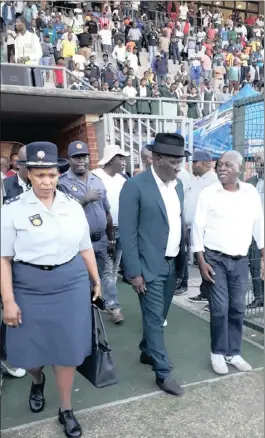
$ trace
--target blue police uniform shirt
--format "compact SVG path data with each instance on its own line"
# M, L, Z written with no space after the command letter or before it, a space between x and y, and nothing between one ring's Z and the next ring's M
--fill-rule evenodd
M106 213L110 211L110 206L108 200L107 201L106 189L101 180L96 176L90 173L88 176L87 181L83 181L69 169L69 170L59 177L59 185L65 187L69 193L73 195L77 199L79 199L85 195L89 189L100 190L102 195L101 199L97 201L88 203L83 207L90 229L90 235L97 234L101 234L102 236L100 240L96 242L92 242L96 253L106 250L107 242L106 230L107 222Z
M1 209L1 256L7 256L12 257L14 261L21 261L39 265L59 265L68 262L80 252L92 248L89 226L86 219L82 206L75 200L56 190L56 195L51 209L49 210L36 196L32 188L19 196L8 201Z

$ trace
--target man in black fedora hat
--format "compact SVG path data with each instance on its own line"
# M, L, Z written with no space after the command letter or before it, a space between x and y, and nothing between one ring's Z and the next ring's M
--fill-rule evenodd
M180 134L156 134L154 144L146 146L152 153L153 164L149 169L126 181L120 195L119 221L121 245L123 253L126 276L130 280L134 290L138 293L142 312L143 324L143 337L139 347L141 351L140 363L152 365L156 375L156 383L163 390L173 395L181 395L184 391L171 376L171 368L163 338L163 324L166 318L178 279L182 277L185 264L185 252L183 206L184 197L182 184L177 178L185 152L184 147L184 139Z

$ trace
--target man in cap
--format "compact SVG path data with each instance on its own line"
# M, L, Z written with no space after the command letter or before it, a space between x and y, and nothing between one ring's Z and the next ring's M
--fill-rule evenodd
M108 250L113 253L115 248L114 233L110 208L106 193L106 188L100 179L95 175L89 172L89 152L87 144L77 140L69 144L68 149L68 157L70 166L69 170L59 177L59 182L60 188L74 196L80 202L84 209L90 229L91 239L95 253L100 277L102 280Z
M182 185L177 178L184 155L184 138L178 134L157 134L154 144L147 146L152 152L153 164L150 168L125 182L120 195L119 220L120 236L126 275L139 297L142 312L143 324L143 337L139 347L141 351L140 361L144 364L152 365L156 375L156 383L162 390L173 395L180 395L185 391L174 381L171 375L171 369L164 341L163 330L163 324L166 318L177 283L177 279L182 277L185 260L185 252L183 206L184 198Z
M103 159L97 163L104 168L93 169L92 173L101 179L107 191L107 197L109 201L112 215L115 238L115 258L108 254L106 258L104 270L102 276L102 280L104 284L104 297L106 300L107 306L107 310L111 317L112 321L116 324L121 323L124 319L121 310L120 304L118 300L116 284L118 276L118 269L120 264L122 252L120 242L118 218L119 206L119 198L121 190L126 180L121 174L125 168L125 157L127 157L131 154L123 151L119 146L113 145L105 146Z
M202 190L206 187L218 181L216 173L212 170L212 158L210 154L206 151L200 150L196 150L193 154L192 160L193 164L192 166L193 174L195 177L187 194L185 200L185 220L187 228L187 237L190 245L190 233L194 219L199 196ZM200 294L189 298L189 301L196 303L207 303L207 292L203 286L203 282L200 288ZM208 310L208 307L205 309ZM187 277L188 280L188 274Z

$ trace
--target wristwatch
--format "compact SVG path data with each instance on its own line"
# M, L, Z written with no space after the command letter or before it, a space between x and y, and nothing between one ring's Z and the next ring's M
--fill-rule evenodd
M114 240L108 242L111 244L115 244L117 242Z

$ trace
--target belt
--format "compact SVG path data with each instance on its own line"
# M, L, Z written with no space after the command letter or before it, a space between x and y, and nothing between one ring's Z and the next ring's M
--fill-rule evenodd
M97 242L101 240L101 239L104 235L104 233L97 232L99 233L95 233L91 234L91 241L93 242Z
M30 266L37 269L47 271L51 271L70 262L74 259L72 257L72 259L66 262L59 265L38 265L26 262L21 261L15 262L23 265Z
M214 250L207 248L205 248L212 252L217 254L218 255L222 257L228 258L232 260L241 260L241 259L246 257L247 256L238 255L234 256L222 253L222 252Z

